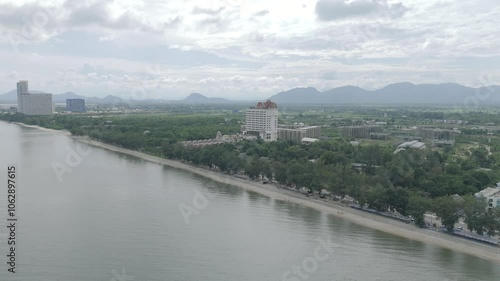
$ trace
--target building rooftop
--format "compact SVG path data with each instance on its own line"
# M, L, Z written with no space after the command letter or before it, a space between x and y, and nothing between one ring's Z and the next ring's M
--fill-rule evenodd
M424 149L426 148L426 144L422 142L416 141L418 140L414 140L412 141L408 141L400 144L397 148L393 153L396 154L401 151L403 150L410 149Z
M426 147L425 143L417 141L418 140L415 140L411 141L405 142L399 145L398 148L412 148L421 149Z
M475 194L476 197L481 197L479 196L488 197L493 197L500 198L500 186L496 186L498 187L489 187L480 191L476 193Z
M302 140L300 141L304 142L311 143L319 141L319 139L313 138L302 138Z
M455 144L455 140L434 140L433 143L438 144L446 144L451 145Z
M266 109L277 108L277 104L276 103L271 101L272 100L268 100L265 102L258 102L256 107L254 108L259 109Z
M311 129L316 128L321 126L307 126L305 127L299 127L299 129Z

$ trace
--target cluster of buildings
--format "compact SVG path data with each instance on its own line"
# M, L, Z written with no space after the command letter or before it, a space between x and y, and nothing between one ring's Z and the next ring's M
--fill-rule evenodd
M30 93L28 81L22 80L17 83L17 112L27 115L52 115L54 111L53 95L50 93ZM85 112L85 99L66 99L66 111L71 112Z
M416 131L416 135L423 138L424 140L428 140L432 141L437 140L453 140L457 135L461 133L459 130L449 130L432 127L417 127Z
M339 132L342 137L355 138L361 138L366 139L375 138L379 136L382 133L383 129L380 125L363 125L361 126L343 126L339 128Z
M456 136L461 133L458 129L449 130L430 126L423 126L408 128L407 129L401 128L391 131L384 127L385 123L381 122L372 123L370 124L352 126L345 126L339 127L339 135L345 138L358 139L387 140L390 136L400 138L405 142L400 143L394 152L395 153L409 149L424 149L431 145L434 147L450 147L454 146ZM444 123L465 123L461 120L444 120ZM357 145L359 142L351 142L352 145Z
M436 144L444 145L452 143L456 136L461 133L458 129L449 130L430 126L424 126L414 127L407 129L402 129L390 131L382 126L387 124L384 122L377 122L373 124L369 124L352 126L343 126L339 127L339 132L340 136L348 138L373 139L386 139L390 136L400 137L406 140L410 140L413 139L421 141L436 142Z
M283 140L290 140L301 141L304 139L317 139L321 136L322 130L322 126L314 126L292 125L278 125L278 139Z
M341 137L350 138L380 140L387 140L390 136L403 139L405 141L399 145L394 153L408 149L423 149L430 145L437 147L442 147L453 146L455 143L455 137L461 133L458 129L451 130L428 126L413 127L408 129L399 128L401 129L391 131L383 128L383 122L376 122L378 123L353 126L345 126L339 127L339 133Z
M248 109L245 114L245 123L241 129L243 134L227 135L222 135L219 131L214 139L186 141L181 143L187 147L200 147L219 144L238 142L244 140L256 140L259 138L267 142L282 140L293 140L308 144L316 142L321 135L322 131L322 127L318 126L307 126L303 124L285 125L278 125L278 108L276 103L269 100L262 102L258 102L256 106Z
M263 140L267 142L281 140L290 140L303 141L304 139L309 143L320 137L322 130L320 126L288 125L278 125L278 108L276 103L269 100L262 102L258 102L256 106L248 109L245 114L245 124L242 128L243 135L249 135L258 136Z
M464 125L468 124L468 121L464 120L455 120L437 119L432 119L432 123L445 124L464 124Z
M48 93L30 93L29 90L28 81L22 80L17 83L17 94L18 112L27 115L52 115L54 111L54 105L52 99L52 94Z
M435 147L453 147L455 144L455 137L462 133L457 129L450 130L433 127L422 126L420 127L414 127L414 134L410 135L401 134L401 136L405 141L398 146L394 153L398 153L400 151L408 149L422 149L427 148L426 143Z

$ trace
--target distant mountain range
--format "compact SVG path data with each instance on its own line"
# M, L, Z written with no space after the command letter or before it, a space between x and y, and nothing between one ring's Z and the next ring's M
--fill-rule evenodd
M453 83L439 84L423 84L417 85L410 83L395 83L374 91L365 90L361 88L352 86L348 86L336 88L323 92L311 87L303 88L296 88L273 95L270 99L280 104L351 104L355 105L370 104L409 104L434 105L438 104L443 105L462 105L465 103L469 106L473 106L476 101L480 104L500 104L500 86L492 86L477 88L472 88Z
M0 95L0 102L8 102L17 101L17 90L12 90L4 94ZM33 93L41 93L43 92L37 91L30 91Z
M184 99L183 99L176 102L182 103L186 103L191 104L189 103L204 104L216 104L227 103L232 102L228 100L223 98L210 98L198 93L193 93Z
M53 101L56 103L65 103L66 99L74 99L78 98L87 100L86 101L86 103L95 104L106 104L121 103L125 102L125 100L119 97L113 96L114 95L109 95L103 98L93 97L87 97L76 94L72 92L68 92L66 93L53 95Z
M421 84L417 85L410 83L395 83L380 89L372 91L353 86L345 86L321 92L312 87L296 88L273 95L270 99L279 104L341 104L364 105L368 104L379 105L416 105L461 105L474 106L476 103L480 105L493 104L500 104L500 86L492 86L477 88L473 88L451 83L439 84ZM193 104L214 104L237 103L223 98L211 98L198 93L193 93L182 100L166 100L156 99L133 101L135 103L170 103ZM131 101L110 95L103 98L82 96L71 92L61 94L54 94L54 103L64 103L67 98L84 98L88 104L117 104ZM17 98L16 89L0 95L0 102L9 103L16 102Z

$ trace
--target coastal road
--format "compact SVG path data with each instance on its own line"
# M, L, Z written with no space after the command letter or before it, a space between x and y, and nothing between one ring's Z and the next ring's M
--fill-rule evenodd
M472 236L477 238L488 239L493 241L500 242L500 239L497 237L491 237L479 235L478 234L467 229L467 223L466 225L461 217L459 220L460 221L455 224L455 232ZM441 226L441 222L437 217L435 214L425 214L425 221L431 225L436 224L436 229L434 230L438 230ZM458 232L458 228L461 227L461 230L459 231Z

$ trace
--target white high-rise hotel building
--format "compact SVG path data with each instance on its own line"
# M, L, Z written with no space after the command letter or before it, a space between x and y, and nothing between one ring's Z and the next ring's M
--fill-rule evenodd
M17 84L17 92L18 112L27 115L52 115L54 110L53 109L52 94L48 93L34 94L29 93L28 81L19 81Z
M244 130L245 134L250 134L259 135L261 139L267 142L272 141L276 141L278 138L278 111L277 104L269 100L265 102L259 102L256 107L251 108L247 109L246 114L246 120Z

